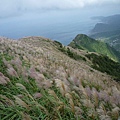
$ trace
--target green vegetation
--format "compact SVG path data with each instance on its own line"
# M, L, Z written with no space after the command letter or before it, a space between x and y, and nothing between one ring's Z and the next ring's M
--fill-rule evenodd
M98 40L103 41L111 46L116 50L120 52L120 30L115 30L117 31L112 31L97 33L90 36Z
M9 81L7 85L4 85L7 83L1 83L1 77L0 80L0 92L1 90L0 97L0 119L3 120L9 120L7 119L16 120L14 119L20 120L25 119L32 120L30 119L36 120L40 119L41 120L45 120L51 119L55 120L57 118L60 120L65 120L63 119L70 120L68 119L74 120L75 118L73 113L74 112L70 110L69 101L68 99L62 96L59 89L53 86L46 90L45 88L39 88L36 84L35 79L34 79L29 76L28 81L27 83L22 76L16 77L18 76L11 76L7 74L7 67L4 65L3 58L7 60L8 61L12 60L10 59L12 58L7 55L0 55L0 75L2 78L3 74L9 79L10 77L10 83ZM17 70L18 69L14 70L17 71Z
M115 50L120 52L120 21L119 23L120 19L120 14L116 14L118 15L112 15L112 16L97 18L100 19L102 23L97 23L93 29L91 30L91 34L90 36L95 39L100 40L101 40L107 43L115 49Z
M116 62L115 62L107 57L108 56L102 55L97 55L93 53L91 54L87 54L86 57L90 58L88 59L92 61L93 65L90 67L92 67L97 70L102 71L100 72L106 73L115 77L115 80L120 81L120 73L119 75L120 71L120 63Z
M111 47L107 44L103 42L99 41L98 41L87 36L83 34L80 34L76 36L75 39L68 45L74 48L81 49L81 48L88 51L93 52L95 52L106 55L112 59L116 61L120 61L120 53L115 50L115 49Z
M73 52L68 46L67 48L57 41L55 41L53 42L57 43L58 50L59 50L71 58L75 60L82 60L86 61L86 58L79 55L75 52Z

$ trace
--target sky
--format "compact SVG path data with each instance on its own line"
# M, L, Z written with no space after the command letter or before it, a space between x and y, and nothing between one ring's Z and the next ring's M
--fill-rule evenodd
M67 40L73 39L74 36L79 33L87 33L86 31L90 30L95 24L95 22L90 21L88 18L95 16L107 16L115 14L120 14L120 0L0 0L0 36L3 36L15 39L21 38L25 36L44 36L53 39L58 39L60 42L63 38L64 41Z
M79 8L92 7L109 6L119 6L120 4L120 0L0 0L0 17L10 17L23 14L27 12L38 12L36 11L40 12L42 10L54 10L52 9L61 10L74 9Z

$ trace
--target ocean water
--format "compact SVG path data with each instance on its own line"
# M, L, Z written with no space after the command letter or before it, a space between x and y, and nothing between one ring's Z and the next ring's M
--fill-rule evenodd
M17 39L28 36L41 36L52 39L52 40L56 40L64 44L64 45L68 45L75 37L78 34L89 34L90 31L95 25L98 21L92 20L91 17L99 15L98 16L101 14L96 14L93 12L88 10L84 11L78 10L63 10L65 11L59 10L54 10L52 11L45 11L33 13L27 13L17 16L5 18L0 18L0 36L3 36L14 39Z

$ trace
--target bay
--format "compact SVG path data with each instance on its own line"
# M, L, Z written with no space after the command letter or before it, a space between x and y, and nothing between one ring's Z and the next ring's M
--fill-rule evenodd
M91 11L89 11L89 9L84 10L80 9L76 9L78 10L55 10L47 11L49 10L38 12L30 13L26 13L21 15L8 18L0 18L0 36L4 36L9 38L16 39L22 38L28 36L41 36L52 39L52 40L56 40L60 42L65 45L68 45L74 38L77 34L89 34L90 30L95 26L95 24L99 21L91 19L91 17L96 16L102 15L103 14L98 14L94 9ZM107 14L108 15L106 12L105 15Z

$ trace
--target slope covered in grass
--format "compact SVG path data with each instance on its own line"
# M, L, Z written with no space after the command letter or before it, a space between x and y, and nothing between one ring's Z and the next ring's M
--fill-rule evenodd
M93 29L91 30L91 34L90 36L95 39L100 40L101 40L107 43L115 49L120 52L120 21L119 23L120 19L120 14L116 14L118 15L107 16L109 17L101 17L97 18L101 21L101 23L97 23Z
M39 37L28 37L22 39L18 41L11 40L4 38L0 38L0 120L39 120L83 120L117 120L119 116L120 108L120 83L116 82L109 76L93 69L89 66L90 60L85 56L86 52L81 50L75 50L69 47L66 47L48 39ZM73 59L75 54L75 58L79 58L78 56L84 57L87 60L81 59Z
M106 55L110 58L116 61L120 61L120 53L115 50L115 49L111 47L107 44L104 42L98 41L94 39L89 37L86 35L82 34L78 34L75 38L69 45L70 46L74 48L83 49L91 52L95 52Z
M120 63L118 62L116 62L108 58L107 56L103 55L98 55L94 53L90 53L92 54L88 54L85 56L89 58L88 59L92 61L92 63L91 67L104 73L106 73L115 77L115 81L116 80L120 82L120 73L119 75L120 71Z
M91 35L90 34L91 37L101 41L103 41L111 46L115 49L120 52L120 30L118 30L114 31L102 32Z

